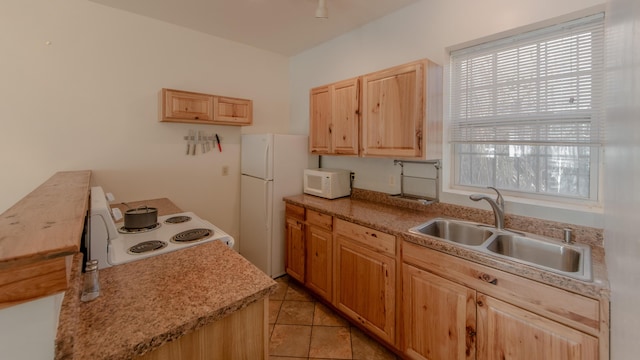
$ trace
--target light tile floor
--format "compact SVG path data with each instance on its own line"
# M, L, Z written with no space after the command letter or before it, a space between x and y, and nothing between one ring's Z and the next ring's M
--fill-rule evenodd
M270 308L269 317L270 339L269 351L271 360L322 359L356 359L377 360L398 359L394 354L372 339L356 327L352 326L344 319L330 309L314 299L304 288L292 281L286 276L276 279L279 286L277 292L270 297Z

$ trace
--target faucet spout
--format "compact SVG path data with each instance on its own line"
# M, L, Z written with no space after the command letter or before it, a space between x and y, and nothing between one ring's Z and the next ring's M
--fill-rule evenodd
M500 192L496 188L492 187L487 188L494 190L497 194L496 201L487 195L483 194L474 194L470 195L470 199L474 201L486 200L490 204L492 208L494 213L494 217L495 227L500 230L504 229L504 200Z

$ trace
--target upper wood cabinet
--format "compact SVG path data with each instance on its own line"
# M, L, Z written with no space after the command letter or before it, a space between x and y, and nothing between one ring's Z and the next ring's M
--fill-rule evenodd
M362 157L381 157L431 159L440 159L442 142L442 67L425 59L346 80L311 89L310 94L310 124L309 131L310 151L315 154L344 155L358 155Z
M169 89L162 89L160 93L160 121L165 122L195 123L200 124L229 125L252 125L252 100L225 97L200 93Z
M231 125L252 125L252 101L250 100L217 96L213 96L213 118L216 123Z
M210 123L213 119L213 97L210 95L198 93L166 89L162 89L162 121L185 122Z
M408 158L422 158L437 159L441 157L441 91L441 68L428 60L421 60L363 76L361 142L361 156Z
M310 152L317 154L358 155L359 100L359 78L346 80L312 89L310 93L310 132L309 136Z

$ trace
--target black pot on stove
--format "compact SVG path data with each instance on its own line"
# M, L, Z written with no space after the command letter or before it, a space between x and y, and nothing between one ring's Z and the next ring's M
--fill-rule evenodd
M142 229L152 227L157 224L157 220L158 212L157 208L145 206L140 206L140 207L133 209L126 210L124 216L124 228L129 230Z

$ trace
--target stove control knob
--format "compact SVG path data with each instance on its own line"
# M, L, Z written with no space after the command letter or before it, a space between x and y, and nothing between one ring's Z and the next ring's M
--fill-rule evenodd
M113 217L115 221L116 222L117 222L123 218L123 215L120 209L118 208L112 208L111 210Z

